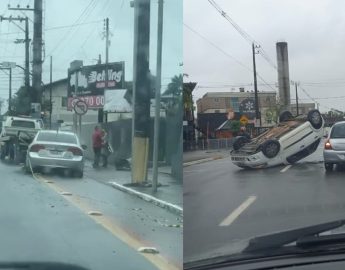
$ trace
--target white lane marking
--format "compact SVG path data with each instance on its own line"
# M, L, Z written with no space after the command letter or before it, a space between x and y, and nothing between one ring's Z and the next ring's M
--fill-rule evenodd
M284 173L285 172L289 169L290 169L292 165L287 165L287 166L280 171L280 172Z
M255 201L257 197L252 195L253 196L250 196L237 208L227 217L218 225L220 226L228 226L232 224L250 205Z

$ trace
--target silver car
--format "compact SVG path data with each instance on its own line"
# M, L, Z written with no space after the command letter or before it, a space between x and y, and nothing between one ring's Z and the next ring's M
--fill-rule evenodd
M38 132L33 141L28 148L26 162L26 167L28 171L36 171L42 168L61 168L68 169L78 177L83 177L84 161L84 150L87 147L81 145L77 136L77 135L72 132L46 130L42 130Z
M323 154L324 158L324 163L326 171L332 171L335 164L345 164L345 121L335 123L332 127L329 133L325 142Z

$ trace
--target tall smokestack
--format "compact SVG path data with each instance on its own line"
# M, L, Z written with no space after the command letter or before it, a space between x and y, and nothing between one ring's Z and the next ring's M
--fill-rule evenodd
M290 110L290 85L289 74L288 53L287 42L277 42L276 45L277 56L278 74L279 96L279 101L282 110Z

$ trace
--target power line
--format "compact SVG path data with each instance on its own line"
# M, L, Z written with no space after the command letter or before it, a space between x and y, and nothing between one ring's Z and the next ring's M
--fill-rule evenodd
M224 18L230 22L230 23L239 33L247 42L252 43L259 45L261 45L260 44L246 32L232 19L228 16L224 10L222 10L220 6L213 0L208 0L208 1ZM263 50L262 46L259 46L259 52L263 57L273 68L277 70L277 66L274 63L269 57L267 53ZM313 101L318 104L315 99L311 97L305 89L300 86L300 87L305 94ZM327 106L322 105L323 107L328 108Z
M209 3L225 18L246 41L251 44L254 43L259 46L258 50L259 52L262 56L273 68L277 70L277 66L275 64L264 50L261 45L244 30L229 16L227 14L214 0L208 0Z
M209 40L205 37L195 30L191 28L191 27L184 23L183 24L183 25L195 34L197 35L211 45L224 54L243 67L251 72L252 72L252 69L248 67L244 64L231 55L226 52L211 41Z
M48 55L52 55L53 52L60 46L62 42L67 40L69 35L71 32L73 27L71 27L67 33L67 34L62 37L56 44L54 48L48 54ZM73 25L74 25L78 24L81 19L88 10L90 8L91 4L93 4L95 0L90 0L90 1L87 6L80 15Z
M58 26L47 28L45 28L45 31L49 31L62 29L67 28L74 28L74 27L86 25L98 23L104 20L96 20L94 21L90 21L82 23L66 25ZM13 35L23 33L18 31L19 32L14 32L0 33L0 37L2 35Z
M246 69L250 72L253 72L253 70L244 64L228 53L226 52L211 41L209 40L205 37L195 30L193 29L185 23L183 23L186 28L187 28L195 34L197 35L212 46L237 63ZM263 78L262 76L257 73L257 77L262 81L269 87L274 91L276 91L276 89L272 88Z

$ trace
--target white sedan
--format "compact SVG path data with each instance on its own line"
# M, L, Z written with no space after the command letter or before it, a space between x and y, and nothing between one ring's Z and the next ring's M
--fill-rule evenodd
M82 146L79 141L77 135L71 132L47 130L40 130L37 134L33 141L28 148L26 160L26 167L27 171L36 171L42 168L59 168L68 169L79 177L83 177L84 161L84 150L87 146Z
M290 112L286 111L280 115L280 123L275 127L268 130L257 137L250 140L241 136L235 138L233 145L233 149L230 153L231 159L234 164L243 168L261 168L270 167L282 164L292 164L308 156L316 150L323 136L323 132L324 120L318 110L310 110L307 116L299 116L294 118Z

